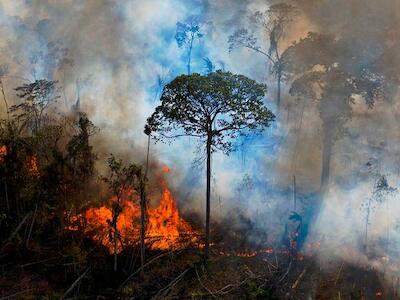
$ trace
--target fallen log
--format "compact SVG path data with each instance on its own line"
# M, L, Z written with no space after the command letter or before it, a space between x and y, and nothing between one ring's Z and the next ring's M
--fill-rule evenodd
M296 281L295 282L292 286L291 288L294 289L297 287L300 282L302 278L305 274L306 273L306 269L304 269L300 274Z

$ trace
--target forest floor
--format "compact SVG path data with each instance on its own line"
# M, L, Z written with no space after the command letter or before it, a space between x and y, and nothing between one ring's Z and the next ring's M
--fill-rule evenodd
M1 258L0 299L220 299L400 299L395 293L393 288L382 280L383 276L374 270L353 266L342 261L332 259L331 264L320 266L316 257L310 256L298 256L294 258L284 251L273 251L250 255L230 253L214 248L208 261L204 262L201 252L196 249L187 249L165 252L152 252L147 254L147 263L143 269L138 268L138 249L127 250L119 256L119 268L117 272L112 271L113 257L101 248L95 248L89 253L83 253L79 247L62 247L63 251L55 252L49 248L31 246L30 250L20 250L24 247L3 249Z

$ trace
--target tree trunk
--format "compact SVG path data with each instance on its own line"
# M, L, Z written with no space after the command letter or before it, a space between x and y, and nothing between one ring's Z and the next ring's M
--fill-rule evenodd
M368 250L368 227L370 218L371 208L371 198L369 198L368 205L366 209L367 211L365 225L365 241L364 248L366 254Z
M210 207L211 175L211 146L212 138L211 134L209 134L207 140L206 150L207 152L207 166L206 175L207 179L206 194L206 215L205 236L205 253L204 253L206 260L209 256L209 252L210 234Z
M293 179L293 193L294 207L294 211L296 211L297 207L297 196L296 192L297 194L296 187L296 177L294 174Z
M281 71L278 70L277 79L277 107L279 110L281 99L281 82L282 76Z
M114 236L113 234L114 242L113 240L114 244L114 272L118 271L117 270L117 256L118 258L117 251L117 240L118 236L117 229L117 224L115 221L114 230Z
M324 195L327 190L328 184L329 184L330 172L330 163L331 159L333 142L330 134L325 134L325 136L323 140L322 167L321 176L321 182L320 189L321 195Z
M10 206L8 194L8 188L6 179L4 179L4 186L6 201L7 211L9 215L10 213Z
M144 182L141 187L140 196L141 219L140 238L140 242L141 262L141 267L142 269L141 274L143 275L144 273L143 268L145 260L145 228L146 220L145 222L146 212L146 199Z
M192 74L191 73L191 54L193 46L194 37L194 33L191 34L191 35L188 51L188 62L187 67L188 75Z
M188 57L188 59L187 70L189 76L191 73L191 47L189 50Z
M119 234L117 224L119 215L121 211L120 208L120 196L118 196L116 206L113 207L112 219L112 223L111 224L114 232L113 233L114 261L114 272L118 271L117 270L117 260L118 256L117 249L118 238Z
M144 268L143 268L145 261L145 241L146 219L147 212L146 193L146 189L145 191L146 185L147 177L149 161L150 139L150 134L148 134L147 150L146 163L145 172L142 185L141 186L141 200L140 204L141 208L141 225L140 238L141 260L141 273L143 276L144 272Z

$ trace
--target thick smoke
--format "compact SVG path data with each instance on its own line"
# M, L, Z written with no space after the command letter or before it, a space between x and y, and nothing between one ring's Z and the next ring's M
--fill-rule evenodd
M58 109L68 112L79 101L80 106L101 130L95 146L101 160L111 151L137 162L144 161L146 141L143 129L146 119L156 105L163 85L186 70L186 56L174 41L176 23L192 15L199 15L203 23L202 30L204 37L195 42L192 67L194 72L205 73L204 58L209 58L216 67L245 75L269 85L266 103L274 112L275 85L266 61L256 53L243 48L228 52L228 35L239 28L253 26L247 17L258 10L264 11L268 6L267 1L196 1L170 0L130 1L92 0L83 1L63 0L0 0L0 55L2 63L8 66L8 72L3 81L10 99L15 94L13 88L26 81L44 78L58 80L63 90ZM295 176L299 203L297 209L310 223L309 241L325 241L325 249L335 249L333 254L367 264L386 266L378 263L379 259L370 259L363 254L363 226L366 214L361 205L371 196L375 182L380 175L386 175L394 188L399 175L400 152L398 123L400 110L396 90L389 90L387 99L379 101L373 109L368 109L361 97L356 97L352 109L352 118L345 123L345 132L335 140L331 165L331 187L322 204L320 213L313 205L320 183L322 130L317 101L288 97L289 83L283 87L284 107L279 114L277 122L262 135L239 140L237 144L238 151L228 157L217 153L213 158L213 219L233 219L237 228L247 228L252 239L267 244L279 241L287 218L293 207L293 176ZM355 68L371 63L379 56L392 58L381 62L386 81L395 82L400 62L400 57L384 51L399 46L400 4L395 0L376 1L372 0L332 1L297 0L292 2L299 10L299 14L288 32L282 45L283 49L307 35L308 31L333 34L337 39L344 39L348 46L344 54ZM186 213L204 213L204 180L201 156L203 149L194 147L196 140L182 139L172 144L151 144L151 160L166 163L171 169L170 180ZM377 208L371 220L371 241L378 241L390 235L391 253L395 253L400 241L397 218L400 212L396 194ZM254 28L260 41L268 49L268 43L262 31ZM363 53L361 61L350 61L354 53ZM390 256L387 251L382 253L380 257ZM385 207L389 208L390 214L385 213Z

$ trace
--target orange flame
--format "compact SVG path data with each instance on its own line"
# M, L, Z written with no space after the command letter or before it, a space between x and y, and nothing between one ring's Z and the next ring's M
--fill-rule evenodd
M146 232L146 237L145 242L149 248L156 250L179 249L191 242L195 242L197 234L185 220L180 216L175 199L164 181L161 182L162 194L158 207L148 209ZM117 233L118 237L117 252L119 252L125 247L129 245L134 245L139 242L140 228L140 208L136 201L132 201L133 191L128 191L124 193L122 201L122 210L117 219ZM113 238L114 234L111 224L112 216L112 209L106 205L99 208L90 208L77 218L71 218L71 222L80 219L86 224L85 231L91 238L107 247L111 254L114 250ZM69 226L68 230L78 230L78 226ZM117 200L115 196L110 199L109 205Z
M7 149L6 145L4 145L0 147L0 162L2 162L3 161L5 156L7 155Z
M28 156L27 165L28 173L34 176L39 176L38 166L37 157L34 155L30 156ZM0 145L0 162L1 164L4 160L4 157L8 155L8 150L6 145L2 145L1 147Z
M179 244L178 242L184 235L193 234L194 232L190 225L180 217L176 203L170 191L164 182L163 187L163 191L159 206L154 209L150 208L148 211L149 216L147 230L147 238L154 241L151 246L154 249L158 249L163 250L172 248L176 248Z

